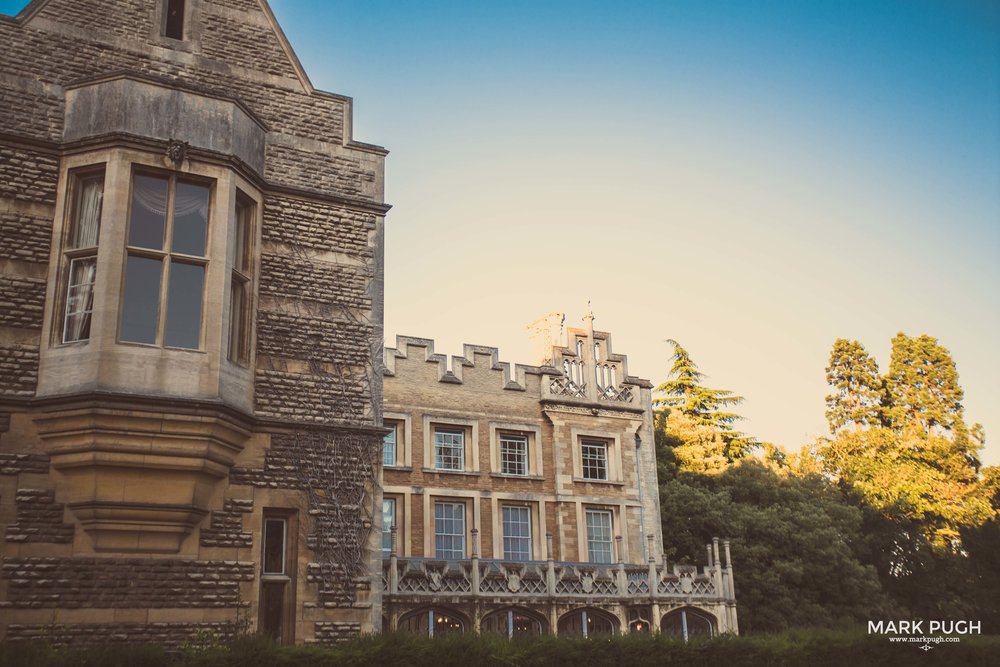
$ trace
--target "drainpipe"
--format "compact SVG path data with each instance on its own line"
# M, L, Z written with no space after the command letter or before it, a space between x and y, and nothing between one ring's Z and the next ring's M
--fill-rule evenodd
M644 521L645 507L642 489L641 455L640 451L642 440L637 429L635 436L635 457L636 467L637 485L640 509L640 535L646 535ZM643 556L644 560L648 559L652 553L652 550L647 551L646 540L642 540Z

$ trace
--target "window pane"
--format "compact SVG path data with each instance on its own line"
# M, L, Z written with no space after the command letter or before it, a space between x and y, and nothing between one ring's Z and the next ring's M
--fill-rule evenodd
M464 503L435 503L435 537L436 557L450 559L461 559L465 557L465 538Z
M70 273L68 285L63 336L63 342L89 340L90 326L93 306L94 288L94 283L96 271L96 257L91 257L72 259L70 266Z
M199 348L201 315L203 291L204 267L199 265L186 264L175 261L171 263L166 326L164 344L168 346L195 349Z
M264 525L263 548L263 574L285 574L285 537L286 521L282 519L265 519Z
M586 522L588 543L589 561L597 563L613 563L613 551L612 520L611 512L606 510L586 510Z
M174 205L174 213L173 236L171 248L172 252L198 256L205 256L206 234L208 222L209 188L204 185L177 181Z
M531 560L531 532L530 511L528 507L520 506L502 506L502 512L504 551L504 558L510 560Z
M246 330L247 314L247 283L234 275L232 279L231 290L230 331L228 359L235 362L246 362L248 358L248 338Z
M383 443L383 466L395 466L397 457L396 452L396 429L395 425L388 424L385 426L393 428L389 433L385 435Z
M167 37L180 40L183 39L184 5L184 0L167 0L166 20L163 34Z
M168 179L140 174L136 174L133 181L131 213L129 228L129 246L140 247L161 250L163 246L164 233L167 205Z
M249 201L238 195L236 201L236 210L233 246L233 268L249 275L250 269L250 232L253 227L252 223L253 219L254 206L253 202Z
M607 474L607 447L606 443L598 441L583 441L581 444L582 466L583 477L586 479L603 480L608 479Z
M392 538L391 529L395 523L395 499L383 499L382 508L383 531L382 536L382 546L383 556L386 557L390 556Z
M501 473L512 475L528 475L527 454L528 446L526 437L520 436L502 435L500 441Z
M103 173L82 177L77 182L77 186L69 248L83 248L94 247L98 245L100 220L103 197L104 177Z
M439 469L452 470L462 470L464 466L464 433L460 431L444 431L436 430L434 434L435 438L435 467Z
M124 302L122 311L121 340L125 341L155 344L156 340L161 274L161 260L129 255L127 259L126 270Z

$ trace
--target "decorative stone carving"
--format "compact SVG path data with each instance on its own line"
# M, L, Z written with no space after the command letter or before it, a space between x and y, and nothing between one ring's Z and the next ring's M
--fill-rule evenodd
M166 152L167 157L172 161L175 166L179 166L186 158L189 147L189 143L173 139L171 139L167 147Z

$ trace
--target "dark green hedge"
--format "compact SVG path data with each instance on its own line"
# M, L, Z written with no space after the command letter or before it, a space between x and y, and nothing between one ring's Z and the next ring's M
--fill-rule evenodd
M660 637L621 637L590 640L550 637L514 642L489 637L463 636L433 640L407 635L370 636L329 648L310 646L280 647L261 637L246 637L224 645L201 645L170 655L160 647L136 645L111 645L82 648L61 648L17 642L0 643L0 665L7 667L357 667L467 667L481 665L503 667L585 667L605 665L616 667L675 666L681 667L746 665L765 667L857 667L891 665L923 666L935 665L988 667L1000 664L1000 637L966 637L960 643L938 644L929 651L921 651L916 644L893 644L886 638L846 633L801 631L769 636L723 637L708 641L685 643Z

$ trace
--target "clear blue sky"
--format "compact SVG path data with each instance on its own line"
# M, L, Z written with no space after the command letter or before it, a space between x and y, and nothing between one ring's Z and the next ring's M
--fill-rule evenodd
M274 0L271 5L316 87L355 97L354 137L387 146L387 200L395 206L387 218L386 333L434 337L441 352L459 354L462 342L498 345L504 360L531 361L524 325L551 310L564 310L574 325L591 299L599 328L613 332L616 349L629 355L631 372L659 382L667 373L668 337L681 341L716 386L744 394L745 430L793 449L825 431L823 370L835 337L858 338L887 369L890 338L898 331L934 334L953 352L966 393L967 418L987 426L987 463L1000 464L1000 70L1000 2L965 0L758 2L358 2ZM23 5L0 0L0 12Z

